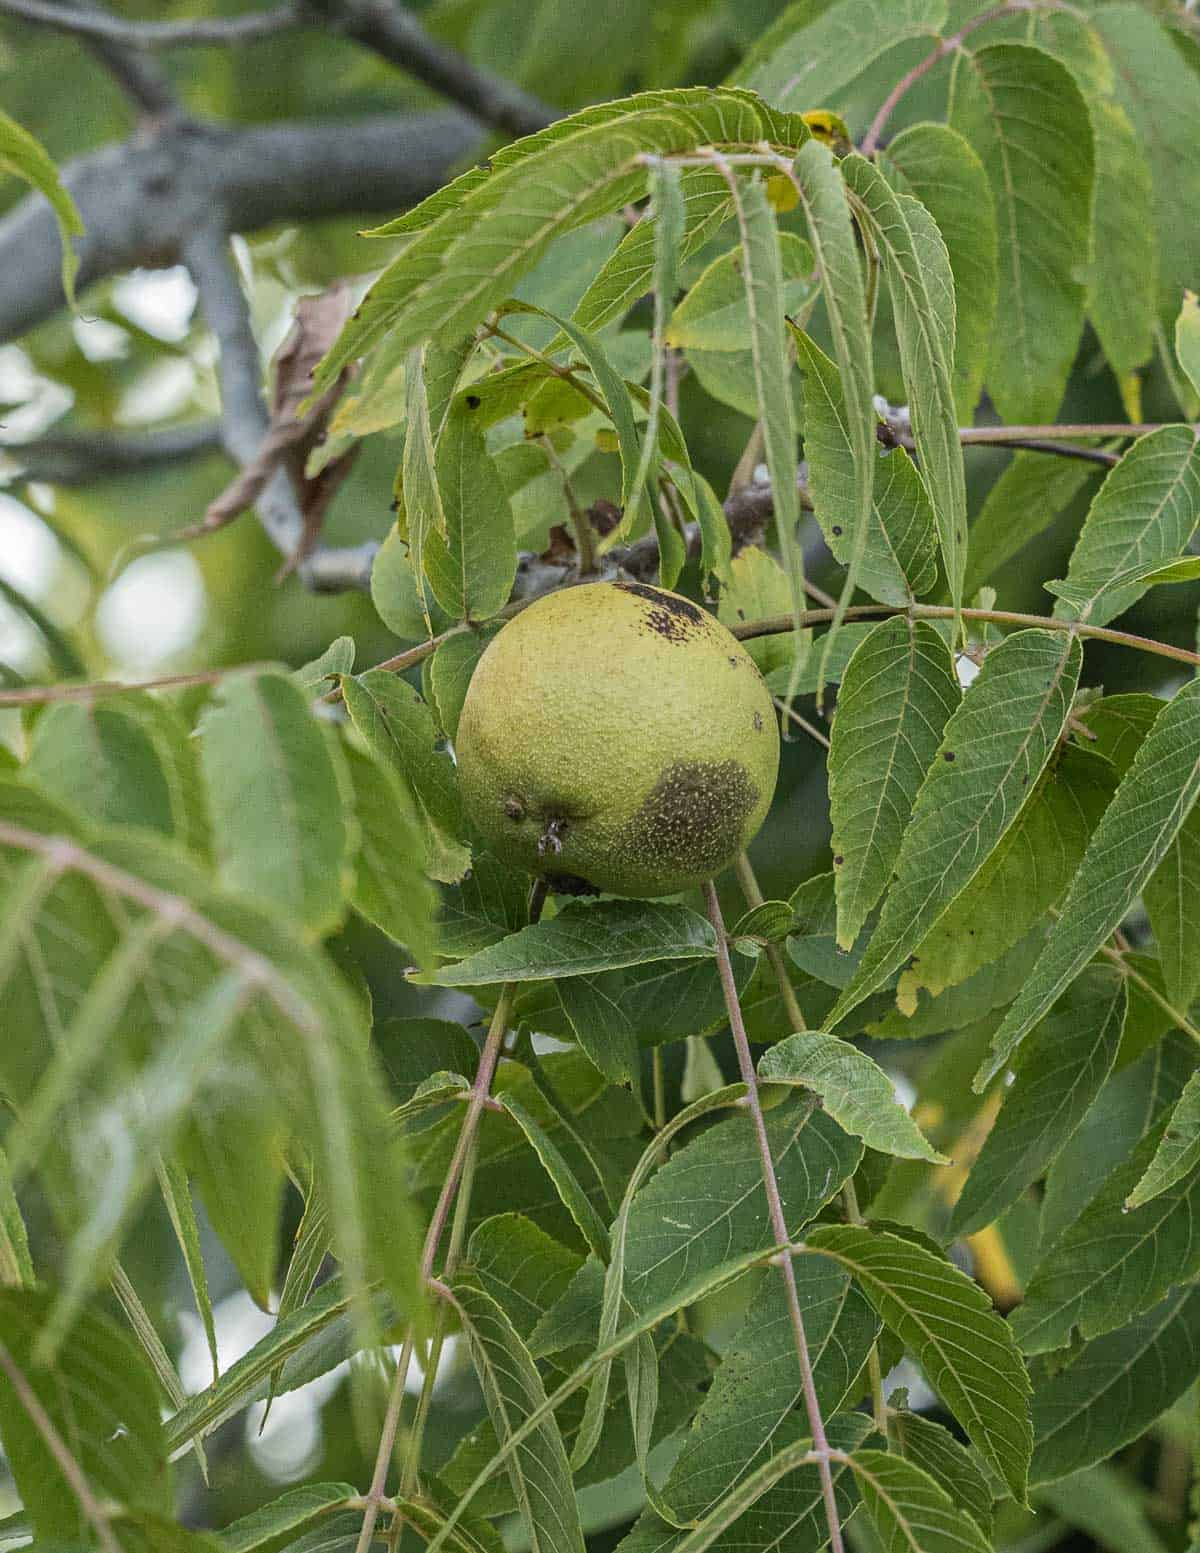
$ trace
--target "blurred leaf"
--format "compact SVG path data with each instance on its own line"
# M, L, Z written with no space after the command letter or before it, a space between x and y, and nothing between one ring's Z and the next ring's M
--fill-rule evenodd
M412 793L426 820L425 846L427 871L435 878L450 882L461 879L469 863L469 854L460 841L461 809L453 765L448 756L438 749L437 731L429 708L417 692L402 679L384 670L375 669L342 680L343 695L350 717L377 761L394 771Z
M285 912L316 938L339 922L349 882L353 839L331 743L312 716L303 692L280 673L246 673L223 680L215 706L207 712L202 723L201 759L213 823L213 841L219 875L226 886Z
M90 1525L61 1463L26 1405L26 1392L66 1447L94 1495L169 1514L171 1501L157 1383L138 1351L108 1317L89 1310L82 1314L72 1335L48 1366L37 1361L35 1350L56 1297L52 1289L0 1289L0 1355L7 1373L0 1391L0 1433L14 1481L39 1539L90 1542Z
M1195 393L1200 397L1200 303L1195 292L1185 290L1182 305L1176 321L1174 342L1177 358Z
M432 962L436 937L434 923L437 895L420 867L424 846L421 822L412 799L393 768L348 747L344 751L360 836L350 903L394 941L406 947L418 964L425 966Z
M1018 451L993 485L969 530L969 549L964 591L969 598L994 576L996 571L1051 525L1097 472L1096 465L1081 460L1049 457L1034 452Z
M28 1243L27 1231L22 1213L13 1191L7 1158L0 1147L0 1287L30 1288L36 1280Z
M36 603L0 574L0 600L8 604L34 626L45 645L50 658L61 678L87 678L87 667L66 633L60 629Z
M741 247L734 247L711 262L672 313L666 336L666 344L678 348L698 348L709 351L745 351L751 325L743 274L744 260ZM814 290L814 256L810 245L802 238L784 231L778 234L784 311L789 314L798 310Z
M792 1034L767 1051L758 1063L759 1078L766 1082L799 1086L817 1094L824 1109L849 1133L862 1139L869 1149L941 1165L949 1162L932 1147L897 1098L892 1081L869 1056L848 1043L819 1031Z
M84 234L84 225L77 206L61 180L53 161L42 145L8 114L0 112L0 167L14 174L46 197L54 213L62 246L62 288L69 306L76 308L74 284L79 267L79 260L70 239Z
M1173 1290L1160 1305L1136 1319L1133 1323L1083 1346L1066 1369L1044 1375L1035 1385L1032 1409L1035 1442L1030 1481L1035 1484L1053 1481L1101 1461L1140 1436L1200 1376L1200 1291L1192 1287Z
M959 56L949 122L974 148L986 169L995 201L1000 258L996 323L986 375L987 387L1003 421L1052 421L1058 410L1082 331L1085 291L1077 275L1081 256L1087 253L1093 177L1092 131L1086 104L1069 72L1048 54L1025 44L999 43Z
M184 1260L197 1311L202 1323L211 1362L214 1381L219 1375L220 1370L212 1302L200 1240L200 1234L186 1173L176 1160L168 1156L160 1162L157 1172L160 1189L174 1233Z
M1114 1467L1097 1465L1039 1489L1037 1497L1061 1519L1089 1534L1098 1546L1108 1548L1113 1553L1163 1553L1164 1546L1146 1517L1142 1493Z
M1127 1006L1125 983L1113 967L1093 965L1063 995L1032 1033L999 1115L970 1170L952 1215L951 1228L956 1235L968 1235L999 1218L1042 1173L1074 1134L1111 1072L1121 1041Z

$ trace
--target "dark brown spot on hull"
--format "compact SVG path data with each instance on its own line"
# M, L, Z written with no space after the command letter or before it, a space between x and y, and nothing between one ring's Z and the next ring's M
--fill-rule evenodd
M690 601L645 584L633 582L615 584L621 590L643 599L651 606L646 613L646 623L649 628L669 641L682 643L690 640L705 623L705 613Z
M648 797L617 838L617 851L632 864L702 877L718 871L740 847L744 824L759 796L744 765L735 760L717 762L679 762L665 769Z

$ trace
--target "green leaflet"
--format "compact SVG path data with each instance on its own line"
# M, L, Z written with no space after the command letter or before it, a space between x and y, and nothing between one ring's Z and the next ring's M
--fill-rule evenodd
M438 603L455 619L484 620L496 614L508 601L517 567L516 542L511 508L493 460L487 451L482 432L474 423L468 401L454 400L436 445L436 476L444 529L430 525L426 533L422 565Z
M990 1478L974 1450L964 1445L942 1424L905 1408L894 1408L889 1419L889 1434L896 1442L902 1455L913 1462L937 1482L971 1517L986 1536L992 1531L994 1489Z
M997 268L995 207L986 173L978 156L964 138L946 124L922 123L909 127L890 141L880 158L881 165L895 170L897 191L914 195L930 211L945 244L954 284L955 314L953 374L955 401L960 422L970 425L980 396L993 325L997 292ZM969 596L974 590L968 581L964 591Z
M1200 304L1194 291L1185 291L1182 305L1175 324L1174 341L1177 358L1196 395L1200 396Z
M1103 625L1133 605L1154 579L1153 570L1181 555L1200 518L1200 447L1191 428L1169 425L1139 439L1107 476L1093 502L1073 552L1065 585L1070 591L1055 605L1055 616ZM1152 569L1145 578L1126 579L1122 574L1142 565Z
M1192 1075L1177 1102L1151 1162L1126 1201L1127 1208L1140 1207L1191 1174L1200 1160L1200 1073Z
M757 1274L757 1288L738 1332L726 1350L661 1493L681 1523L704 1517L745 1473L755 1470L785 1436L803 1402L793 1333L783 1283L774 1268ZM859 1376L879 1327L872 1310L844 1270L817 1258L798 1260L795 1270L818 1396L824 1415L836 1412Z
M1030 1385L1010 1329L994 1311L985 1292L949 1262L912 1241L862 1226L825 1224L807 1233L806 1249L835 1259L851 1272L884 1321L914 1355L931 1384L962 1425L971 1440L1008 1485L1016 1499L1023 1501L1031 1444L1027 1397Z
M888 883L914 801L939 744L947 720L961 698L952 658L941 636L927 623L898 618L875 625L853 654L844 672L829 754L829 785L838 916L838 943L845 949L851 946Z
M793 617L797 624L792 643L793 679L802 671L808 654L809 632L799 630L798 621L806 606L803 554L796 534L799 511L795 417L791 389L782 269L777 224L761 179L757 175L747 184L729 174L730 192L741 239L742 266L756 396L766 462L772 486L775 526L789 579ZM811 140L802 150L796 164L819 145ZM819 261L823 243L814 235ZM822 276L827 288L831 284L822 264Z
M500 1306L481 1288L459 1279L453 1286L452 1301L462 1318L476 1371L498 1439L512 1448L508 1460L508 1470L524 1526L535 1553L583 1553L583 1541L567 1457L554 1416L547 1414L525 1438L518 1441L515 1432L546 1404L545 1390L533 1360Z
M980 1081L994 1074L1011 1056L1020 1041L1112 932L1159 863L1200 793L1200 681L1187 684L1159 714L1093 834L1053 930L1032 973L995 1036L992 1057L980 1071Z
M421 821L411 796L394 770L348 746L344 752L360 834L350 903L398 944L405 946L422 967L431 963L435 937L433 919L437 904L437 894L419 865L424 851Z
M862 1496L864 1510L888 1553L905 1553L917 1547L924 1553L986 1553L991 1544L974 1520L958 1508L942 1486L916 1463L906 1457L879 1450L855 1450L849 1462Z
M304 694L281 673L245 673L223 681L217 705L204 716L201 729L201 759L213 825L213 847L222 884L287 914L315 938L332 928L341 918L356 837L344 798L344 777L338 768L340 753L313 717Z
M736 72L736 78L772 102L798 111L836 105L843 90L887 51L909 39L928 38L932 44L947 21L946 0L844 0L816 11L804 4L791 5L759 38Z
M1076 275L1081 255L1087 252L1093 177L1092 131L1086 104L1069 72L1049 54L1024 44L1000 43L960 56L949 120L978 153L993 189L999 242L998 303L986 381L1002 419L1012 422L1052 420L1058 410L1083 325L1085 288Z
M1200 1291L1193 1286L1173 1290L1160 1304L1122 1328L1083 1346L1065 1369L1042 1376L1035 1384L1032 1406L1034 1449L1030 1474L1032 1484L1050 1482L1097 1463L1140 1436L1200 1375Z
M512 147L481 180L467 174L436 219L419 231L377 281L316 372L314 387L322 392L346 363L389 332L397 349L426 339L460 337L514 290L517 281L539 260L556 236L638 198L645 185L644 155L691 151L702 145L737 145L769 140L792 153L809 135L802 121L774 114L749 95L726 89L647 94L576 115Z
M1029 1185L1036 1181L1079 1126L1113 1067L1121 1041L1127 1006L1125 982L1113 967L1093 965L1068 989L1032 1034L1022 1056L1014 1084L1005 1094L1003 1107L971 1169L950 1221L954 1234L968 1234L999 1218Z
M510 1212L485 1219L472 1233L466 1254L472 1278L503 1310L523 1341L528 1343L540 1320L565 1292L583 1262L579 1255L548 1235L520 1213Z
M792 1034L768 1050L758 1064L759 1077L766 1082L794 1085L809 1089L819 1096L823 1107L844 1129L876 1151L941 1164L949 1162L933 1148L896 1097L893 1083L869 1056L848 1043L819 1031Z
M955 284L946 248L934 218L919 201L894 193L878 170L861 157L852 154L842 164L842 174L870 222L889 287L916 450L933 509L950 597L956 608L961 604L966 552L966 494L953 381L955 353Z
M1082 660L1079 642L1036 628L1015 633L991 651L979 675L945 725L939 749L918 792L880 919L856 974L829 1018L832 1027L899 969L937 917L974 876L1016 818L1050 758L1070 710Z
M457 963L429 973L422 979L443 986L489 985L510 980L528 981L578 976L660 960L714 956L713 932L706 920L687 907L649 902L608 900L591 905L571 903L552 919L523 928L492 947L480 950Z
M859 573L859 586L881 602L904 606L929 591L937 578L936 533L933 511L925 485L906 450L896 448L876 470L871 521ZM803 330L790 326L804 385L804 442L814 514L836 560L848 564L857 511L853 447L838 373L832 362ZM853 627L840 630L839 638Z

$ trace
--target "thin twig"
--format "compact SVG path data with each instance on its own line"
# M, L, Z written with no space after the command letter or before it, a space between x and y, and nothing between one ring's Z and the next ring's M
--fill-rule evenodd
M1185 421L1145 423L1076 423L1028 425L1005 425L959 428L959 440L965 444L986 443L1004 443L1007 439L1070 440L1089 437L1104 438L1137 438L1170 426L1189 425ZM1200 422L1190 425L1194 433L1200 434Z
M60 701L86 701L142 691L179 688L219 683L230 676L270 668L267 663L247 663L224 668L171 675L134 682L104 681L78 684L70 683L14 689L0 689L0 707L44 704Z
M1009 0L971 18L953 35L939 41L935 48L897 82L882 104L861 143L861 155L870 156L877 147L880 137L896 107L909 90L942 59L960 48L965 38L978 28L999 17L1032 9L1029 0Z
M830 1451L816 1388L796 1281L791 1242L759 1094L757 1077L740 1007L719 900L712 881L704 883L707 912L716 937L717 962L742 1080L747 1086L746 1103L756 1135L772 1233L776 1243L788 1247L777 1260L783 1278L801 1378L802 1390L830 1535L831 1553L843 1553L843 1541L830 1462Z
M806 1028L807 1022L801 1009L779 945L771 942L766 947L766 955L773 972L791 1032L801 1032ZM764 898L747 852L741 851L734 862L735 874L747 906L752 909L764 903Z
M102 1506L93 1491L81 1466L72 1453L25 1375L12 1356L7 1346L0 1340L0 1365L27 1416L46 1446L92 1527L105 1553L120 1553L120 1546Z
M800 714L781 697L772 695L772 701L778 711L783 714L824 749L828 752L831 747L830 739L811 722Z
M1171 1020L1173 1024L1200 1044L1200 1030L1191 1021L1187 1014L1177 1008L1155 988L1153 984L1129 963L1121 949L1109 944L1101 945L1100 952L1117 966L1122 976L1135 983Z
M0 443L0 460L12 459L24 480L72 486L83 485L115 476L204 455L221 448L221 426L217 421L199 421L148 433L80 433L50 434L26 443Z

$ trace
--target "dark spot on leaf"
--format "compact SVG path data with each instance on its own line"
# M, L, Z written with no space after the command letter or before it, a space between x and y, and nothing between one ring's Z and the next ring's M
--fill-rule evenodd
M843 532L842 526L838 525L832 525L831 531L834 536L841 536Z
M472 410L478 408L481 403L480 396L473 394L468 394L465 401L468 408Z
M759 797L745 767L737 759L718 762L679 762L665 769L650 794L617 838L617 850L635 864L652 862L657 866L705 878L720 869L739 848L745 819Z
M943 753L945 762L952 762L956 759L955 752L947 751Z
M840 866L844 861L844 855L835 855L833 861L835 866Z

